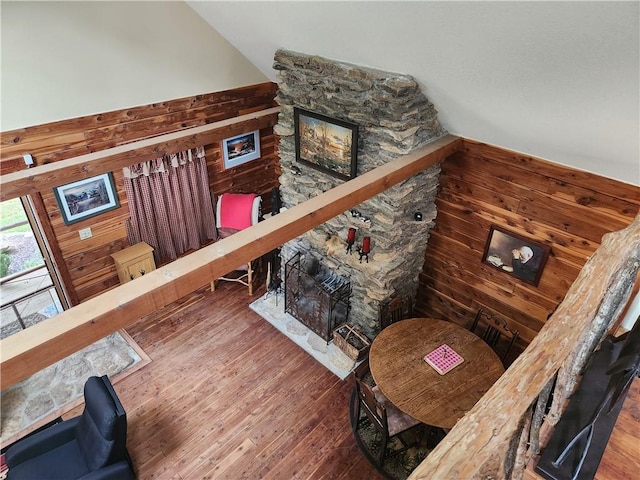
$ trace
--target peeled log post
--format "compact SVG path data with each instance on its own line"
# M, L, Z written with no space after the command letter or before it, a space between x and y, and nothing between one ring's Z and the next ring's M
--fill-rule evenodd
M566 401L573 393L586 364L591 355L597 348L615 323L625 307L634 285L638 269L638 258L628 258L627 263L620 269L610 288L606 291L594 319L590 330L585 331L582 339L570 353L558 373L558 377L553 395L553 401L547 416L547 422L551 425L556 425L565 407Z
M537 400L532 422L530 438L530 447L528 455L538 455L540 452L540 446L539 435L542 424L546 415L546 408L556 379L552 377L542 390Z
M640 263L640 215L627 228L604 236L600 247L587 262L560 305L526 350L473 408L456 425L443 440L411 474L408 480L509 478L505 476L505 460L510 443L517 432L522 417L582 338L585 331L589 330L603 308L603 299L611 300L610 312L620 311L622 307L617 307L612 303L627 304Z

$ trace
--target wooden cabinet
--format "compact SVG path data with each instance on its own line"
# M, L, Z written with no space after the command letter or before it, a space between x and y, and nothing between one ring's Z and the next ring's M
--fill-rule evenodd
M153 248L144 242L139 243L124 249L111 255L115 262L117 272L119 277L120 283L124 284L149 272L155 270L155 264L153 256Z

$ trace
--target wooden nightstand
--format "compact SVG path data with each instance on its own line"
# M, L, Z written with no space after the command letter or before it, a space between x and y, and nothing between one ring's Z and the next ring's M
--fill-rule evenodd
M115 262L117 272L119 277L120 283L124 284L147 273L156 269L153 254L153 248L144 242L139 243L110 255Z

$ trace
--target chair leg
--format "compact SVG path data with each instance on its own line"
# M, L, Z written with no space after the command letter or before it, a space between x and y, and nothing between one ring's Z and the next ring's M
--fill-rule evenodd
M212 280L210 283L210 288L211 292L214 292L215 290L215 280Z
M247 279L249 294L250 296L253 295L253 270L252 263L250 260L247 265Z
M384 463L384 462L386 455L387 445L388 439L385 434L382 439L380 447L380 451L378 455L378 466L381 467Z

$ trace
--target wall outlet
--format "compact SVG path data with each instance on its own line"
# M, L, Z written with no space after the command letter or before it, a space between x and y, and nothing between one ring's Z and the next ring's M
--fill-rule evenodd
M90 227L87 227L87 228L79 230L79 234L81 239L84 240L92 237L92 232Z

